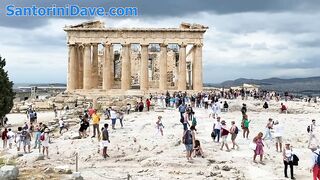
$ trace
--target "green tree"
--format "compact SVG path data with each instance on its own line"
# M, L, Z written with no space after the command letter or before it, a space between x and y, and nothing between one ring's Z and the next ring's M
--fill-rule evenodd
M8 73L4 68L6 64L5 59L3 59L0 55L0 121L2 126L3 124L3 122L2 121L4 116L10 112L13 106L13 101L15 94L13 91L13 82L11 81L9 81Z

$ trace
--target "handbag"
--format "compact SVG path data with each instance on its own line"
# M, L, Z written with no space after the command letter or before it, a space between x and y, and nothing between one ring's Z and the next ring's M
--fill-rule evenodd
M292 163L294 166L298 166L299 159L294 153L292 156L292 161L293 159Z
M214 140L216 137L216 135L214 131L211 132L211 136Z

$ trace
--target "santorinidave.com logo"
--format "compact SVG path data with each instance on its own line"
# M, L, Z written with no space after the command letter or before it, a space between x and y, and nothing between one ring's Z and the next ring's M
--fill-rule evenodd
M113 17L122 16L138 16L138 8L136 7L82 7L78 5L70 5L68 4L64 6L56 6L54 3L52 6L46 7L39 7L35 5L34 5L27 7L19 7L12 4L5 6L6 14L6 16L61 16L75 16L73 17L80 16L109 16Z

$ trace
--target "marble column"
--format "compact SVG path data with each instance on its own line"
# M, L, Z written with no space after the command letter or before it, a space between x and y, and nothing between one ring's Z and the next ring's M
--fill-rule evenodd
M92 47L92 80L91 78L92 82L91 85L93 86L90 88L97 89L99 84L98 65L98 44L93 44Z
M83 60L83 70L84 68L83 77L83 89L87 90L91 89L92 86L91 85L92 78L91 67L91 44L86 44L84 45Z
M193 65L194 70L193 79L193 90L198 91L202 91L203 89L203 85L202 68L202 44L196 44L195 47L195 51Z
M111 85L111 90L114 84L115 71L114 66L114 50L113 46L114 48L113 44L111 44L110 49L110 56L111 60L110 58L111 64L111 79L110 77Z
M141 58L140 75L140 90L142 90L144 91L149 89L148 74L148 44L141 44Z
M83 45L79 45L77 49L78 51L78 67L79 69L78 74L78 89L83 89L83 53L84 47Z
M183 42L180 46L179 55L179 67L178 84L178 90L181 91L185 91L186 89L186 44L183 44Z
M160 63L159 61L160 67L160 72L159 85L159 89L163 91L166 90L167 90L167 44L160 44Z
M77 63L77 48L75 44L71 44L73 45L69 45L69 56L68 73L68 88L67 86L68 91L71 91L76 89L77 87L77 81L78 83L77 77L78 79L77 72L77 67L76 69Z
M103 70L103 88L104 90L108 90L111 89L112 84L111 83L112 74L111 61L111 55L110 50L111 44L107 44L107 42L104 46L104 53Z
M121 62L122 60L121 69L121 89L124 90L129 90L131 86L131 70L130 53L130 44L123 44L122 51L122 57Z

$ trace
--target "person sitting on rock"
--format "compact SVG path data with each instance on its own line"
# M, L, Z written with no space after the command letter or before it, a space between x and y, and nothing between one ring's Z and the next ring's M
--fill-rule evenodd
M195 140L195 144L193 150L194 156L192 157L202 156L200 157L204 158L204 154L200 144L200 141L199 140Z
M281 104L281 108L280 109L281 113L286 113L287 115L287 108L282 102Z

